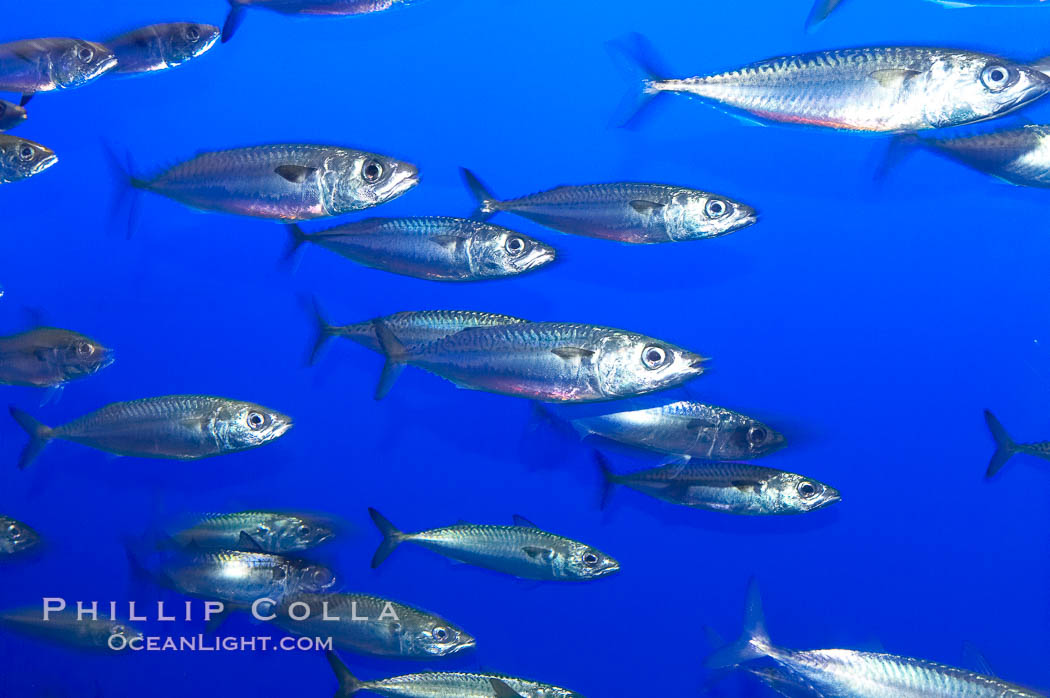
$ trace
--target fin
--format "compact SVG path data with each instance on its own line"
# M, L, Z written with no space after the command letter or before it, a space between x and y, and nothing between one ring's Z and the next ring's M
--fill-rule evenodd
M214 635L230 616L232 609L227 607L222 611L208 619L204 631L210 635Z
M513 689L506 683L500 679L490 678L490 683L493 689L496 698L524 698L524 696Z
M551 350L553 354L567 361L575 359L581 360L589 359L595 354L595 350L577 347L560 347Z
M221 42L225 43L229 41L243 21L246 8L235 0L229 0L231 8L222 28Z
M34 97L35 93L24 93L20 99L19 106L23 107L27 105L32 98Z
M1010 459L1019 450L1016 443L1012 439L995 416L988 410L984 411L985 420L996 442L997 449L991 459L986 472L986 478L992 478Z
M602 489L600 503L600 509L605 510L610 499L616 483L615 475L611 469L607 459L600 451L594 450L594 457L602 476Z
M104 141L103 146L104 153L111 170L124 185L119 191L111 206L111 219L115 219L123 206L125 201L129 201L126 228L126 239L131 238L135 228L137 210L139 199L138 192L142 190L149 190L151 186L149 182L134 175L134 167L129 153L125 153L123 163L110 144Z
M284 254L284 261L288 262L292 260L296 253L304 243L312 241L309 235L303 231L299 225L293 223L285 225L289 235L289 242Z
M388 520L373 508L369 508L368 511L373 521L384 537L372 559L371 566L375 570L393 551L405 538L404 533L398 529Z
M806 29L811 29L826 19L842 0L815 0L814 4L807 18L806 25Z
M1045 74L1050 75L1050 56L1039 59L1039 60L1033 63L1029 66Z
M651 214L665 207L664 205L659 203L643 200L633 200L628 203L632 209L639 213L646 214Z
M905 69L883 69L874 71L870 73L870 77L878 82L883 88L890 89L899 89L910 79L921 74L920 71Z
M471 217L474 220L485 221L492 217L497 211L497 206L500 202L490 193L482 182L470 171L465 168L461 168L461 173L468 188L478 203L478 207Z
M316 331L316 336L307 362L309 366L313 366L316 362L322 350L329 339L335 335L332 326L326 319L319 302L316 297L311 297L311 304Z
M373 322L378 341L386 359L374 396L377 401L383 399L388 393L405 367L404 357L406 352L404 347L382 319L377 318Z
M548 561L553 560L555 553L553 549L535 546L523 546L522 549L530 558L537 559L542 559Z
M607 50L631 84L627 92L613 116L611 125L622 126L631 126L650 102L662 92L654 88L654 83L661 81L667 73L659 65L655 52L646 39L638 33L633 33L606 44Z
M437 235L430 238L431 241L451 253L453 253L464 245L464 239L460 237L452 235Z
M978 673L988 677L997 677L987 660L977 647L969 641L965 641L962 647L963 661Z
M239 535L239 542L238 540L239 549L246 552L264 553L265 551L256 539L246 532L242 530Z
M65 383L61 383L47 389L41 401L39 406L43 407L49 404L57 404L60 400L64 392L65 387Z
M339 682L339 687L336 693L336 698L345 698L353 695L362 689L362 683L351 673L346 665L335 652L328 650L325 654L328 661Z
M753 480L735 480L730 483L734 488L742 492L754 491L758 492L761 488L761 483Z
M521 527L532 528L541 530L542 529L529 520L521 515L515 514L513 517L513 522L515 526Z
M745 622L743 632L739 640L735 643L719 650L710 656L704 664L710 669L725 668L763 657L768 655L771 648L769 638L764 626L764 621L760 594L757 582L754 578L749 582Z
M44 448L54 437L54 433L51 428L43 424L27 413L11 405L9 409L11 415L30 436L30 440L22 452L19 461L19 468L24 469L30 465Z
M318 168L295 165L281 165L275 168L274 172L289 182L297 184L302 184L314 173L318 171Z
M916 152L923 143L922 139L914 134L899 134L891 138L887 146L886 152L881 163L875 172L874 181L881 181L885 179L890 171L894 169L910 155Z

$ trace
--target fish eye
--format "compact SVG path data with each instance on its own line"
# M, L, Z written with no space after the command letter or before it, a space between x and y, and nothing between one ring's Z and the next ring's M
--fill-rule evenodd
M89 63L93 59L94 55L94 51L89 47L84 46L80 48L77 54L80 60L85 63Z
M192 42L197 42L200 38L200 30L196 26L192 26L187 29L185 34L187 39Z
M526 245L522 238L516 236L508 238L505 246L506 251L513 256L517 256L524 252Z
M34 155L34 151L32 147L28 145L23 145L19 152L20 158L24 161L28 161L33 159Z
M373 159L366 161L362 169L362 175L365 180L370 183L375 183L380 179L383 173L383 166L377 161Z
M273 570L273 579L276 581L280 581L286 578L287 574L286 570L282 567L275 567Z
M307 525L303 524L298 527L297 531L300 536L306 536L311 532L311 528Z
M993 92L997 92L1006 88L1011 81L1011 70L1003 66L993 64L985 67L980 76L981 81L987 89Z
M817 487L811 482L807 481L803 481L798 484L797 489L800 496L805 499L811 498L817 494Z
M763 427L757 426L752 426L748 433L748 441L753 444L758 444L764 441L767 436L767 432Z
M598 556L592 552L588 552L583 555L582 560L585 565L591 567L595 566L599 560Z
M317 585L322 586L327 584L330 579L329 573L324 568L319 568L314 570L311 576L313 582Z
M668 362L668 352L662 347L654 345L650 345L645 348L642 353L642 362L649 370L654 370L663 366Z
M90 356L94 351L94 347L90 344L86 342L80 342L76 344L76 353L81 356Z
M445 628L438 626L433 629L432 635L436 641L443 642L449 638L449 632Z
M718 199L710 199L705 206L705 213L709 218L716 219L723 217L729 212L730 207L725 201Z
M247 417L247 423L250 428L254 430L257 430L263 427L267 423L267 418L262 414L252 410Z

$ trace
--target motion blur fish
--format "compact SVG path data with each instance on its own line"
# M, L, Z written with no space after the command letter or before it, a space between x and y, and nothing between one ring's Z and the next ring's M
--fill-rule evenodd
M717 652L708 659L707 666L712 669L722 669L765 658L773 661L778 669L783 670L778 679L810 690L812 695L827 698L952 698L1046 698L1043 694L988 676L923 660L880 653L838 649L798 651L773 646L765 628L757 584L752 581L748 593L748 602L744 633L738 642Z
M826 19L843 0L816 0L807 19L806 26L810 29Z
M1031 67L990 55L955 49L920 47L875 47L825 51L768 59L722 73L682 79L667 79L642 66L640 105L662 93L679 93L694 96L768 121L812 125L844 130L898 133L966 124L1001 116L1044 96L1050 89L1050 77Z
M527 698L583 698L580 694L561 688L528 680L496 674L449 672L426 672L396 676L380 680L362 681L354 676L343 661L334 652L328 651L326 656L339 682L338 698L348 698L360 692L366 692L393 698L500 698L509 694L495 692L493 681L513 692L511 695Z
M485 220L501 211L518 215L561 232L634 244L646 244L695 240L719 237L749 226L757 221L757 213L753 208L723 196L669 185L625 182L561 187L515 199L502 201L495 198L472 172L464 169L461 173L480 205L475 217Z
M53 643L79 649L102 652L119 652L131 641L143 638L140 631L119 620L109 620L101 609L96 620L89 615L83 615L79 620L76 608L69 608L59 611L48 611L47 621L42 606L0 612L0 628ZM124 640L109 644L114 636L120 637Z
M247 550L276 554L286 554L314 548L336 537L336 528L331 520L310 514L257 511L246 511L226 514L214 514L197 517L193 524L170 535L172 540L183 547L192 546L204 550L231 550L244 549L245 537L249 539Z
M71 89L87 84L116 67L117 59L109 49L98 43L70 38L47 38L17 41L0 45L0 92L22 93L21 105L25 105L35 93Z
M604 577L619 571L619 564L614 558L586 544L545 531L517 515L513 526L474 525L466 523L414 533L401 532L375 509L369 509L370 517L385 537L372 559L372 568L378 567L401 542L412 542L458 561L501 572L521 578L548 581L584 581Z
M372 218L341 225L329 230L308 235L295 225L289 226L292 236L291 254L304 243L316 244L362 265L420 279L443 281L473 281L513 276L542 267L554 261L556 254L554 249L528 236L497 226L471 220L442 217L422 217L418 218Z
M12 406L9 411L31 438L20 457L19 468L29 466L48 443L56 439L70 441L122 456L191 460L241 451L257 447L279 438L293 426L290 417L256 404L203 395L174 395L114 403L66 424L54 428L46 426L28 414Z
M228 0L231 8L223 28L222 39L224 43L230 39L243 21L245 11L249 8L261 8L287 15L345 16L372 13L406 5L416 0Z
M111 364L114 360L114 352L95 340L73 331L46 327L39 327L32 330L0 338L0 384L47 388L61 386L69 381L93 375Z
M910 138L906 140L934 150L970 167L1015 185L1037 187L1050 187L1050 125L1027 125L1019 128L962 137L928 138Z
M1017 8L1028 7L1045 6L1049 0L929 0L933 2L951 8L980 7L1012 7ZM842 0L816 0L808 22L808 26L813 26L826 19L835 8L840 4Z
M471 327L489 327L523 323L528 321L511 316L474 311L435 310L431 311L404 311L380 318L404 346L424 345ZM383 351L376 334L375 322L371 320L343 326L332 325L326 319L318 303L314 298L313 306L317 335L309 360L310 365L314 363L327 340L333 337L345 337L382 355Z
M8 556L26 552L38 546L41 541L39 534L25 523L6 516L0 515L0 556Z
M114 53L118 62L113 74L138 74L164 70L178 66L202 55L213 47L220 35L219 28L211 25L179 22L150 25L121 35L106 42L106 46Z
M707 460L734 460L754 458L770 454L786 445L784 436L761 422L726 408L685 400L669 402L662 400L650 406L601 414L575 417L568 420L582 438L595 435L631 446L663 453Z
M631 397L677 386L701 374L704 358L674 345L631 332L585 324L546 322L470 328L423 346L404 346L382 320L375 320L377 338L387 359L376 394L377 400L385 396L405 365L412 364L449 380L459 387L552 402L591 402Z
M396 198L418 184L418 169L413 165L380 155L333 146L290 144L277 144L203 153L150 179L129 178L133 187L162 195L196 209L291 222L334 216L375 206Z
M366 655L407 659L426 659L449 656L475 647L475 637L437 615L393 601L365 594L347 593L316 594L302 593L285 596L274 613L273 622L291 633L309 637L331 637L336 646ZM325 621L325 617L339 619Z
M992 457L986 472L987 479L993 476L1016 454L1021 453L1035 456L1050 461L1050 441L1027 443L1016 443L994 415L986 409L984 413L986 422L996 442L996 450Z
M675 504L713 511L741 515L777 515L805 513L826 507L842 500L839 492L832 487L811 478L770 468L740 463L707 462L703 463L669 464L625 475L618 475L612 472L603 456L596 454L604 481L602 504L604 508L615 485L621 484L653 497Z
M0 132L11 130L27 119L27 113L24 107L7 101L0 99Z
M41 144L22 138L5 134L0 134L0 184L10 183L26 179L42 172L56 163L58 159L54 152Z

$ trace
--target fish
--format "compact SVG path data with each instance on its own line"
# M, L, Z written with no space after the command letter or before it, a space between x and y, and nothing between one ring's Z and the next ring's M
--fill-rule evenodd
M160 71L178 66L204 54L214 46L220 35L220 28L207 24L179 22L151 25L125 33L104 43L117 58L117 65L111 73L127 75Z
M88 613L78 618L77 610L69 608L59 611L49 611L46 621L41 606L0 612L0 627L28 636L68 647L98 652L119 652L131 642L143 639L140 631L120 620L109 620L104 609L99 610L97 618L93 619ZM111 644L112 637L121 637L122 641Z
M7 556L23 553L37 547L41 542L41 536L27 524L6 516L0 515L0 555Z
M567 420L582 438L595 435L627 445L661 453L713 461L749 459L767 455L785 446L786 440L784 436L758 420L725 408L688 400L671 401L659 400L654 405L600 414L576 417Z
M1027 443L1016 443L1007 432L1000 422L989 410L985 410L984 414L986 422L996 442L996 450L989 463L986 473L986 478L992 478L1015 454L1022 453L1031 455L1050 461L1050 441Z
M489 327L525 323L524 319L506 315L475 311L432 310L428 311L405 311L379 318L404 346L423 345L449 336L469 327ZM353 324L338 326L328 323L316 298L312 300L317 335L308 363L313 365L327 341L333 337L345 337L379 354L384 353L376 334L374 320L369 320Z
M706 463L672 463L624 475L614 474L603 455L595 453L603 478L602 507L606 506L613 486L621 484L658 499L683 506L739 515L779 515L804 513L821 509L841 501L841 495L837 490L812 478L770 468L742 463L710 462Z
M778 647L772 644L766 631L757 583L752 580L749 589L744 633L737 642L714 653L706 662L709 669L731 668L755 660L769 658L782 672L778 678L815 691L813 695L829 698L957 698L962 695L971 698L1046 698L1043 694L988 676L924 660L883 653L836 649L798 651Z
M19 137L0 133L0 184L10 183L23 180L38 174L55 164L58 160L57 155L50 149L38 143Z
M114 352L97 341L82 334L69 330L47 327L38 327L26 332L0 337L0 384L47 388L58 388L70 381L91 376L112 364L115 359Z
M336 537L336 528L331 520L310 514L258 511L246 511L224 514L212 514L196 517L192 524L171 534L171 539L182 547L193 546L202 550L243 549L274 554L286 554L314 548Z
M376 510L370 507L369 514L384 537L372 560L372 567L376 568L403 542L411 542L461 562L493 570L524 579L547 581L583 581L601 578L620 571L619 563L610 556L589 545L544 531L522 517L516 515L514 526L480 525L465 523L413 533L402 532Z
M21 106L25 105L36 93L70 89L86 85L117 67L117 58L108 48L99 43L73 38L46 38L15 41L0 45L0 92L22 93Z
M501 698L505 696L519 696L523 698L583 698L581 694L560 687L498 674L450 672L424 672L396 676L379 680L363 681L354 676L339 656L331 651L326 651L326 657L339 682L336 698L348 698L360 692L366 692L393 698ZM496 686L505 692L497 692Z
M827 18L843 0L816 0L807 19L806 28L813 28Z
M27 119L28 115L24 107L5 100L0 99L0 132L4 132L13 129Z
M304 244L315 244L365 266L419 279L442 281L474 281L514 276L540 268L554 261L557 254L553 248L528 236L500 227L473 220L444 217L418 217L414 218L371 218L342 225L322 232L307 234L295 225L288 226L292 237L289 256Z
M903 137L900 144L915 144L945 155L965 165L1014 185L1036 187L1050 187L1050 125L1027 125L1018 128L961 137L928 138L924 137Z
M484 221L499 212L513 213L560 232L633 244L650 244L716 238L745 228L757 222L757 213L754 208L720 195L671 185L624 182L561 187L509 200L500 200L494 197L480 180L468 170L462 168L461 173L479 205L474 217Z
M61 426L50 428L18 408L10 407L10 413L31 438L20 457L19 466L22 470L32 463L46 445L54 439L71 441L99 450L123 456L191 460L237 452L261 446L284 435L294 425L290 417L256 404L203 395L173 395L113 403Z
M245 11L249 8L259 8L269 10L286 15L341 16L357 15L377 12L408 4L415 0L228 0L231 7L222 31L222 43L229 41L243 21Z
M275 144L202 153L149 179L128 175L133 188L162 195L196 209L288 222L295 222L339 215L372 207L397 198L418 183L418 170L414 165L377 154L333 146L294 144Z
M428 659L448 656L472 649L476 646L476 639L464 630L436 615L395 601L360 593L334 593L324 594L300 593L285 596L269 620L293 634L311 637L332 637L333 645L365 655L406 659ZM325 616L339 620L324 620Z
M904 133L973 123L1001 116L1043 97L1050 89L1050 77L1032 67L995 56L960 49L925 47L869 47L823 51L767 59L725 72L682 79L666 79L634 58L640 77L641 93L635 101L639 108L659 94L677 93L704 99L710 103L769 122L801 124L841 130L886 133ZM629 49L614 45L615 49L628 54Z
M705 358L671 344L635 333L592 325L556 322L511 324L492 327L467 328L445 338L420 346L404 346L382 320L375 320L377 338L387 359L376 393L377 400L385 396L406 364L417 366L453 382L459 387L552 402L592 402L630 397L678 386L702 374Z

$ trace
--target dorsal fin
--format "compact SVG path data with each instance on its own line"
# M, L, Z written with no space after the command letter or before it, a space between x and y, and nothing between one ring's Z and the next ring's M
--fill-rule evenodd
M515 526L540 529L540 528L526 518L517 514L513 514L513 521Z

